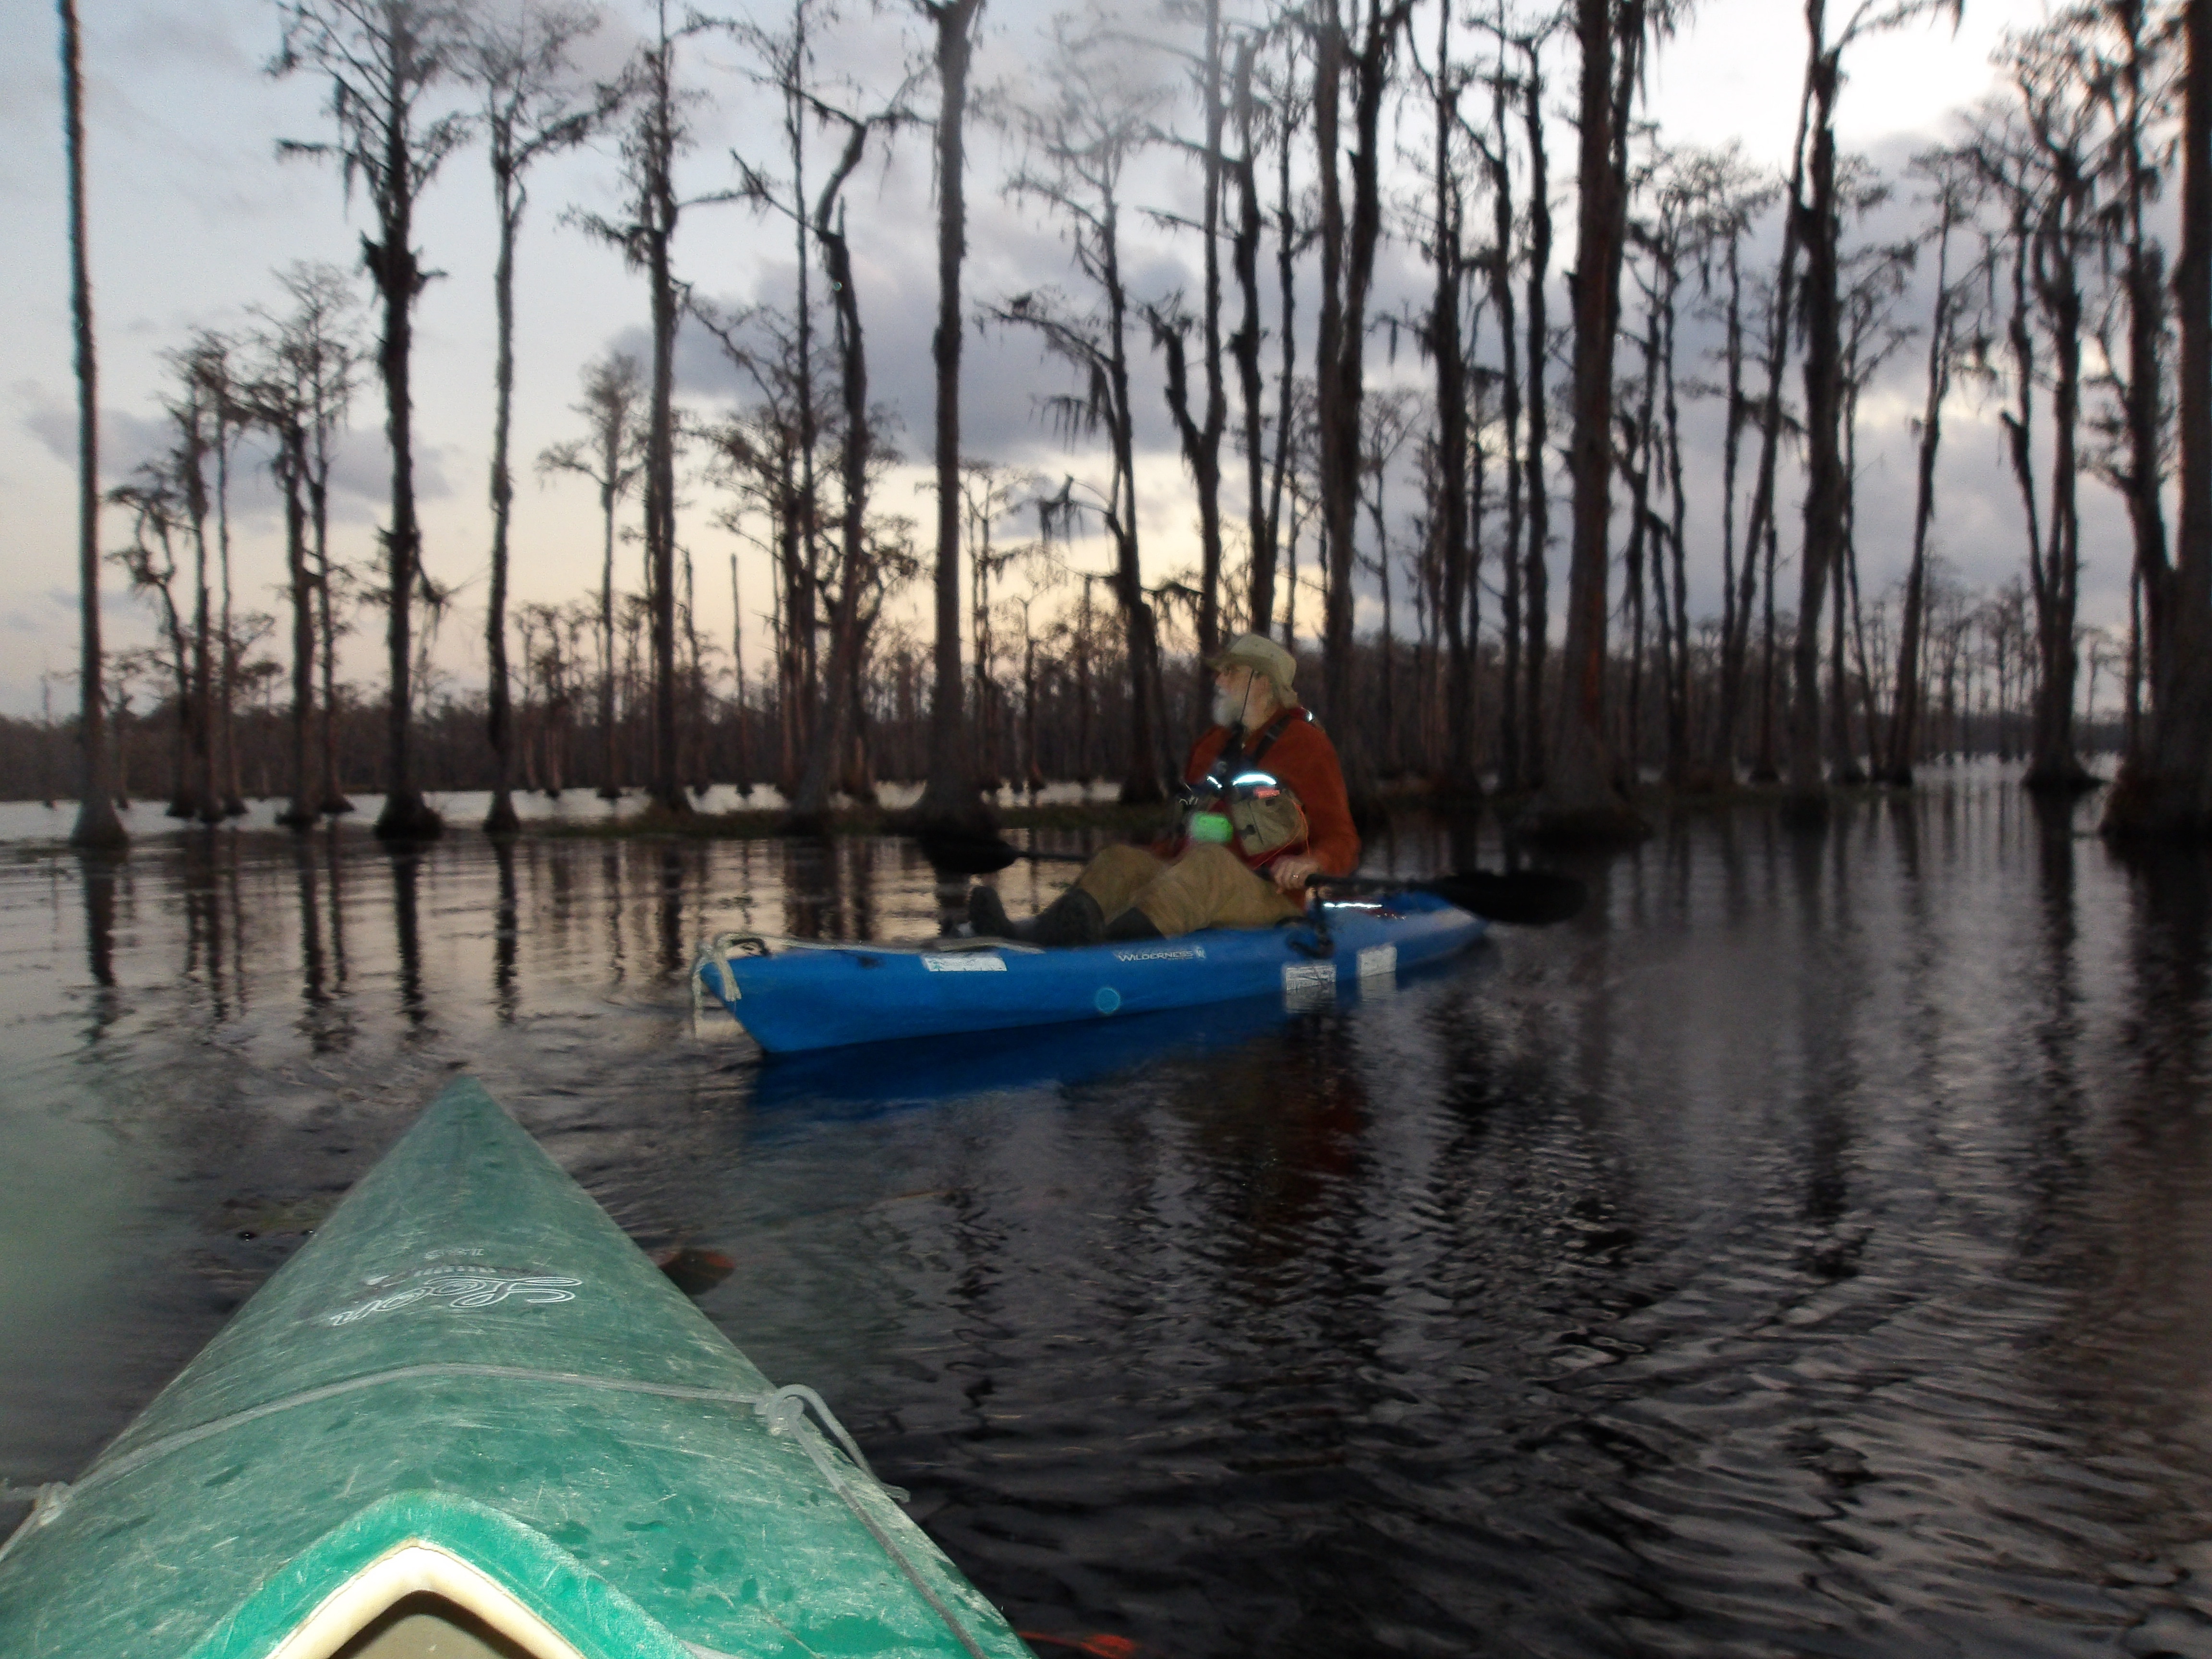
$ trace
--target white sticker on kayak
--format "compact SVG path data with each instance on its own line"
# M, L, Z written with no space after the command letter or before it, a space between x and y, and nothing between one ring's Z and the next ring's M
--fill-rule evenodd
M1161 947L1114 951L1115 959L1123 962L1204 960L1206 952L1202 945L1180 947Z
M1006 972L1006 960L1000 956L981 953L954 953L951 954L922 954L920 958L927 970L933 972Z
M1394 945L1384 945L1361 949L1358 953L1358 975L1362 981L1375 979L1395 979L1397 967L1397 947Z
M1333 1000L1336 984L1335 964L1328 962L1303 962L1285 964L1282 972L1285 1006L1295 1011Z

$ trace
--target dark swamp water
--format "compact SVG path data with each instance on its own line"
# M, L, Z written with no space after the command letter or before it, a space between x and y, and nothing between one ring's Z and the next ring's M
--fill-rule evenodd
M951 1557L1027 1631L1127 1638L1148 1655L2212 1655L2212 890L2203 866L2126 867L2075 823L2045 822L1996 770L1978 770L1900 805L1852 808L1820 839L1790 838L1758 816L1685 821L1591 875L1593 908L1565 928L1504 933L1454 969L1364 1001L781 1066L733 1034L694 1038L684 973L698 938L725 928L890 938L928 933L951 897L897 842L663 846L529 840L503 855L471 834L396 859L362 833L147 836L119 869L82 865L52 843L66 817L5 808L0 897L0 1528L21 1516L26 1487L72 1476L290 1251L454 1070L477 1074L642 1244L719 1249L738 1266L701 1305L774 1379L818 1387ZM1370 864L1417 872L1449 860L1440 833L1405 825Z

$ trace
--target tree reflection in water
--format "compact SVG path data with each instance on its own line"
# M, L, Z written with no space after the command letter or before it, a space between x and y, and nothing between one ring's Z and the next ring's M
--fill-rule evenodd
M1987 768L1914 794L1864 800L1807 839L1753 811L1683 816L1631 854L1583 867L1593 907L1567 927L1510 933L1451 971L1293 1016L1273 1003L763 1064L732 1027L691 1040L685 975L696 935L746 923L819 938L927 937L962 902L900 842L444 842L395 858L360 831L145 837L119 866L27 846L0 876L0 950L11 992L0 1162L131 1218L69 1234L71 1279L131 1288L61 1305L0 1274L0 1326L51 1334L1 1353L0 1408L0 1486L67 1478L191 1352L457 1066L479 1074L649 1249L707 1249L737 1264L701 1304L775 1378L818 1386L951 1554L1030 1630L1117 1633L1176 1659L1269 1652L1984 1654L2021 1647L2197 1652L2212 1623L2212 883L2203 859L2127 862ZM1371 848L1370 868L1419 873L1501 858L1492 831L1408 823ZM1005 876L1015 908L1048 896L1063 872Z

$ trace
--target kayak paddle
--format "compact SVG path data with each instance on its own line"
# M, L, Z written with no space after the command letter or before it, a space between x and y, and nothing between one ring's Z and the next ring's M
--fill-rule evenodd
M1036 861L1086 863L1091 854L1071 853L1023 852L995 836L941 831L922 831L912 836L930 864L942 873L958 875L979 875L997 872L1022 859Z
M1517 926L1544 926L1570 921L1585 908L1588 892L1581 881L1568 876L1534 869L1499 872L1469 869L1419 880L1364 878L1317 878L1310 884L1339 894L1416 892L1435 895L1456 908L1492 921Z
M1365 878L1320 878L1311 884L1340 893L1427 892L1486 920L1516 926L1543 926L1569 921L1587 905L1587 890L1580 880L1554 872L1530 870L1500 872L1471 869L1421 880ZM914 837L929 862L943 873L976 876L1000 871L1019 860L1086 864L1091 854L1063 852L1024 852L994 836L928 831Z

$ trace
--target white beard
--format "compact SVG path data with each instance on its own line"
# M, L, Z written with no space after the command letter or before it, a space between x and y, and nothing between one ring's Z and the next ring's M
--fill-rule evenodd
M1242 720L1249 696L1240 696L1218 687L1214 693L1212 712L1215 723L1224 727L1235 726Z

